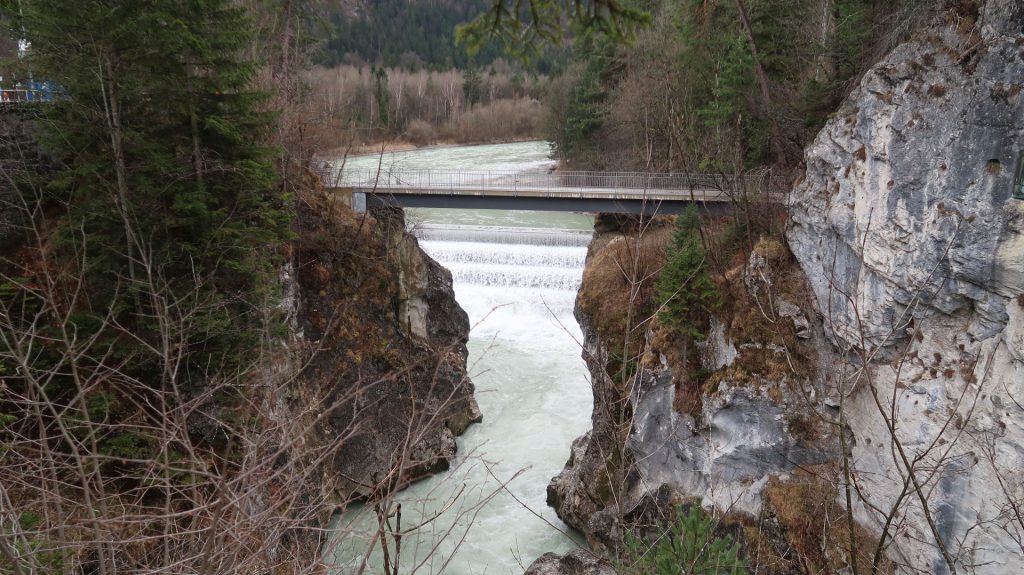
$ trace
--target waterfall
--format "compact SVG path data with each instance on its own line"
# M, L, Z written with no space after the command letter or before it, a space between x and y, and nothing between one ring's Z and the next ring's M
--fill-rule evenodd
M420 224L413 227L411 231L421 240L451 242L469 242L491 244L536 245L575 247L586 247L589 243L593 233L588 231L547 228L504 227L490 226L455 225Z

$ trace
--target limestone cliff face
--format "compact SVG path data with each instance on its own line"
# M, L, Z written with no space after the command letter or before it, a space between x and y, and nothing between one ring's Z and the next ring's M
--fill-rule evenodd
M367 497L446 468L456 450L454 437L481 418L465 368L469 324L465 312L455 303L450 273L419 249L416 239L406 233L400 211L358 215L343 207L324 202L299 213L303 232L295 255L297 322L311 355L300 376L305 400L324 416L317 440L339 444L326 471L339 498Z
M1023 525L1019 512L1024 486L1024 203L1011 197L1014 169L1024 152L1024 5L1019 0L988 0L971 26L969 21L940 22L913 41L898 47L868 74L806 152L806 176L792 193L789 244L812 285L818 311L837 353L834 379L848 395L847 420L856 439L852 460L863 497L857 515L875 530L886 524L885 510L897 509L890 535L899 535L889 553L898 561L935 573L957 572L1012 573L1024 566ZM910 467L924 497L905 481ZM898 445L891 440L888 424L894 422Z
M701 347L704 376L698 388L673 355L677 350L650 328L643 337L638 375L624 385L605 370L622 340L601 331L606 309L584 306L587 273L577 309L595 387L594 429L575 443L566 469L549 485L549 501L566 521L584 531L597 548L618 544L622 519L637 513L667 486L677 498L698 498L704 505L756 517L775 548L799 549L799 560L783 551L769 573L810 565L834 571L850 567L842 561L845 535L822 529L813 545L800 544L801 524L793 500L817 500L804 514L843 516L844 496L842 429L851 467L850 496L854 509L861 570L870 564L879 541L898 572L1012 573L1024 564L1022 508L1024 484L1024 202L1012 198L1013 173L1024 152L1024 4L1014 0L988 0L975 15L950 10L874 66L806 152L806 173L792 192L787 246L760 245L743 265L724 274L732 286ZM599 254L627 232L608 229L597 235L587 269L601 266ZM793 487L812 468L816 478ZM829 550L815 557L812 547Z

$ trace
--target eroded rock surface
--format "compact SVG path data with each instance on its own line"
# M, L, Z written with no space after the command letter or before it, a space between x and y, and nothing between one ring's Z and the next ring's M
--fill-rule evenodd
M455 301L450 273L419 249L416 239L405 232L401 212L382 211L371 214L354 214L345 207L325 205L318 210L330 212L327 217L313 209L302 214L303 237L297 248L298 322L305 340L317 349L302 375L305 389L329 416L322 426L322 440L341 443L331 463L337 492L343 497L366 497L447 468L456 451L455 436L482 418L466 370L468 317Z
M794 224L786 237L806 272L822 308L830 308L828 326L842 342L859 345L862 335L873 345L889 349L906 339L909 320L936 311L951 315L961 311L971 317L963 335L974 340L993 338L1007 325L1007 302L1024 290L1024 238L1021 234L1023 204L1011 197L1013 173L1024 144L1024 48L1021 43L1023 5L1012 0L988 1L976 30L966 34L952 26L935 28L920 41L902 45L872 69L806 152L806 179L794 189L791 207Z
M780 242L769 243L751 255L750 261L736 270L727 316L711 318L707 339L697 344L703 368L709 375L703 385L662 354L677 352L683 341L662 341L650 331L641 342L642 360L636 375L625 386L608 374L609 361L621 340L607 333L607 317L595 322L588 292L604 275L593 267L610 264L600 251L617 249L619 233L631 234L637 231L610 228L598 233L592 247L576 313L586 339L584 352L594 388L593 430L574 442L567 466L548 486L548 501L562 519L583 532L597 551L612 551L622 543L621 521L631 525L652 505L666 512L685 499L700 501L704 507L756 516L762 512L762 494L770 476L784 475L800 467L836 461L840 449L834 429L821 424L821 415L833 416L827 396L813 392L823 379L813 348L824 344L824 333L807 319L807 312L785 299L776 299L783 289L782 273L800 272ZM697 397L691 411L686 411L679 394ZM794 301L805 301L802 292L787 295ZM760 333L751 326L759 322L766 329ZM799 373L789 366L795 363L804 367ZM803 290L804 283L788 281ZM644 318L642 305L635 313Z
M1024 152L1024 4L1015 0L988 0L980 11L976 27L942 21L892 52L869 72L806 153L806 176L793 192L788 242L809 279L825 327L837 349L835 377L850 393L846 417L856 439L852 459L863 498L857 516L873 529L884 529L886 509L900 508L888 535L899 534L889 554L899 562L936 573L958 572L1012 573L1024 566L1023 525L1015 512L1024 491L1024 324L1024 201L1011 198L1014 169ZM903 488L911 465L928 509L923 509L915 487ZM895 422L898 445L891 440L887 420Z
M588 551L579 549L562 556L552 553L546 553L532 563L527 570L524 575L617 575L613 567L605 560Z

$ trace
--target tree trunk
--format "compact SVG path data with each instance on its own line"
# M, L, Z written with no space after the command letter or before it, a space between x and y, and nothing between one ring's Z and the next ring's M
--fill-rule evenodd
M835 32L836 24L834 10L834 0L821 0L820 21L820 52L816 60L814 79L821 84L825 84L831 81L835 74L835 64L832 57L832 43Z
M116 182L116 203L124 228L126 240L126 253L128 260L129 277L134 287L136 279L135 264L136 240L131 221L128 201L127 162L123 139L124 135L112 61L112 57L109 53L101 56L100 67L100 81L104 97L106 121L113 151ZM136 295L136 311L141 311L140 303Z
M196 96L193 83L194 69L190 69L188 75L188 84L190 125L192 140L192 158L197 188L200 193L205 192L204 173L204 168L198 114L196 107ZM191 64L189 68L194 68Z
M773 153L777 162L784 163L786 159L783 145L782 132L775 116L770 93L770 89L767 75L761 63L756 43L745 5L743 0L735 0L736 4L745 33L748 39L755 66L755 73L766 114L769 119Z

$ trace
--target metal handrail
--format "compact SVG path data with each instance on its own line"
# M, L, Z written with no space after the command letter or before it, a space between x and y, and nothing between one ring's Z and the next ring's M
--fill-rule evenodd
M54 94L53 90L47 89L28 89L24 88L6 89L0 88L0 103L17 103L40 102L49 102L54 100Z
M722 191L757 188L781 189L786 185L782 179L766 173L732 176L720 174L698 173L593 172L575 171L546 173L537 172L444 170L368 170L364 172L345 172L341 177L337 186L384 189L464 190L540 191L547 190L613 190L632 191L655 190L661 192Z

